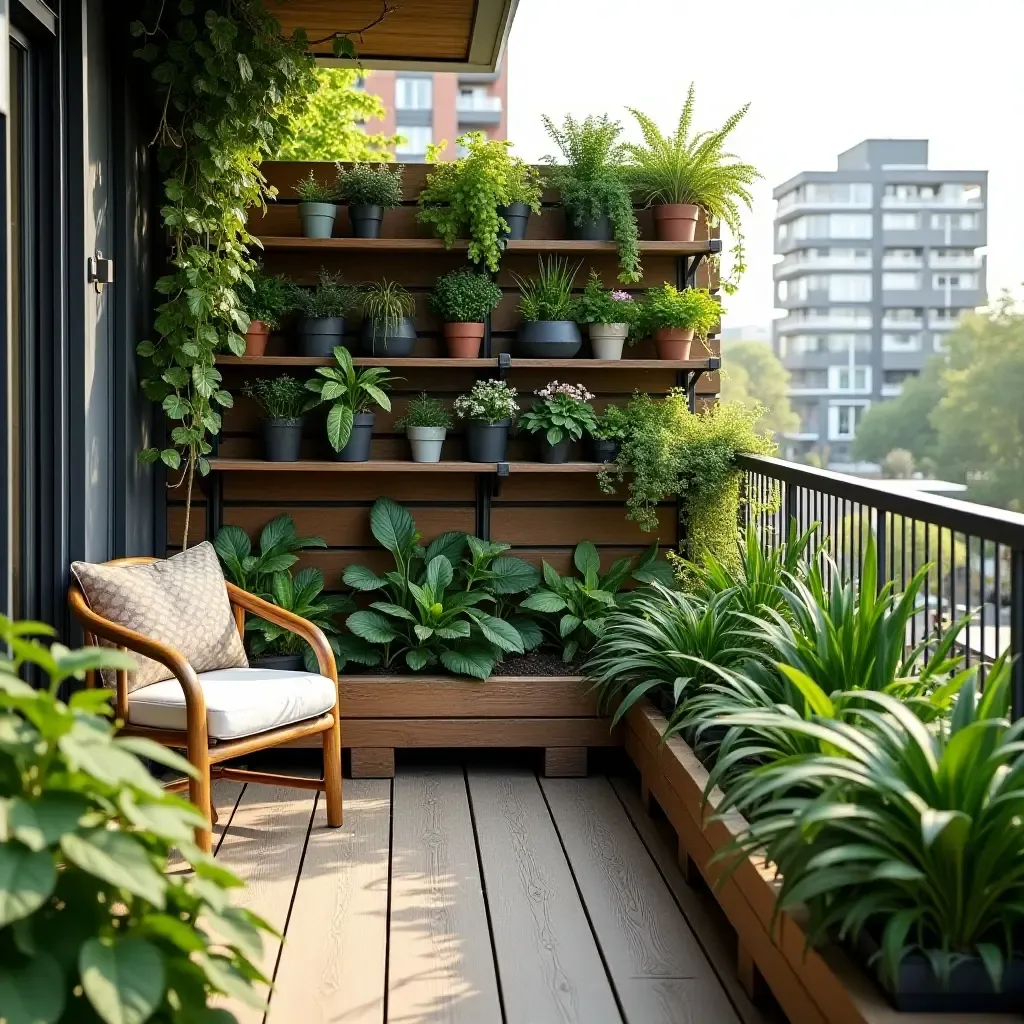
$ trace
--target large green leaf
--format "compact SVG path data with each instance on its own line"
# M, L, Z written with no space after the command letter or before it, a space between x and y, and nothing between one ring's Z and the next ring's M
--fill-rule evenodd
M478 610L473 610L468 613L486 638L502 650L512 653L524 653L523 639L514 626L500 618L488 615Z
M427 562L438 556L445 556L453 566L457 565L465 549L467 542L467 536L464 532L444 532L432 541L426 549L425 558Z
M247 581L243 565L244 561L251 553L251 542L245 531L236 526L223 526L217 533L214 540L214 547L223 565L228 578L237 585L245 587Z
M490 652L484 649L466 645L455 650L443 651L440 655L441 662L448 670L458 675L466 675L484 680L488 678L494 667L494 657Z
M331 408L327 417L327 431L328 439L335 451L341 451L346 445L350 439L354 420L353 410L337 402Z
M519 633L523 641L524 651L533 651L543 643L543 633L536 621L525 616L512 616L508 621L514 626Z
M0 1018L7 1024L52 1024L60 1019L65 1007L65 979L57 961L46 952L38 952L22 967L0 966Z
M414 543L416 531L412 517L405 508L388 498L379 498L371 508L370 517L371 531L379 543L394 555L406 555Z
M145 1024L162 1000L165 981L162 955L157 947L142 939L126 938L108 944L94 938L84 944L80 953L79 966L83 989L94 1010L108 1024Z
M412 648L407 651L405 655L406 664L414 671L421 671L429 662L429 656L426 651L419 648Z
M587 541L582 541L576 548L574 554L574 564L581 575L596 574L600 569L600 558L594 543Z
M259 540L260 553L263 557L289 551L294 549L295 531L294 522L289 514L283 513L270 520L262 529Z
M349 565L345 570L342 577L344 583L356 590L365 592L384 588L389 584L387 580L379 576L366 567L359 565Z
M567 606L565 601L555 593L545 590L539 590L525 599L521 604L522 608L538 612L553 613L564 610Z
M346 624L351 632L372 643L389 643L399 636L391 621L377 611L363 610L354 613L347 618Z
M53 855L47 850L33 851L17 842L6 842L0 845L0 928L31 914L44 904L55 888L57 876Z
M540 581L540 571L534 566L522 559L510 556L500 556L491 563L490 570L494 574L487 587L495 594L512 594L525 592L536 588Z
M362 638L354 635L346 635L336 638L332 644L340 663L339 667L343 667L346 662L350 661L360 665L374 666L379 664L381 660L381 653Z
M454 574L451 563L446 557L440 555L431 559L427 565L425 575L425 581L437 601L442 593L452 582Z
M80 793L52 790L31 801L17 796L12 800L8 808L8 833L34 851L42 850L58 841L64 833L74 831L83 815L90 806Z
M125 889L163 910L167 880L154 866L145 848L131 836L125 833L99 828L76 834L64 835L61 840L61 848L68 861L88 873L113 886Z

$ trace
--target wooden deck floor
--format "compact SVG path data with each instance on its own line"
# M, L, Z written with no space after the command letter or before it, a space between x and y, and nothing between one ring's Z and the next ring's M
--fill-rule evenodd
M530 771L452 766L401 769L393 781L346 779L344 828L327 829L323 800L311 792L220 782L214 789L220 820L217 856L249 883L239 899L285 934L284 941L266 945L263 970L275 980L268 1013L231 1005L241 1024L328 1024L568 1024L762 1024L735 980L735 955L707 925L706 912L682 879L673 858L627 784L601 776L579 779L540 779Z

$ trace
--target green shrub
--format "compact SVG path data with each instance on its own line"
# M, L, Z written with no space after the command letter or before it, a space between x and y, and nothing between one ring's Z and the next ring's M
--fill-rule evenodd
M261 531L258 553L253 553L249 537L240 527L232 525L222 526L215 535L214 546L227 579L244 590L271 601L270 586L274 573L288 570L298 562L295 552L314 547L323 548L327 546L323 538L315 536L305 537L297 535L292 517L285 512L271 520Z
M513 272L512 276L520 291L519 311L525 321L564 321L577 319L577 302L572 293L575 280L581 264L571 265L561 257L552 255L545 259L538 257L538 276L533 279L525 279Z
M581 385L562 384L557 381L553 381L534 393L540 398L520 420L520 425L531 433L544 432L548 444L555 445L567 437L578 442L584 433L591 434L596 426L596 418L590 401L595 397Z
M460 268L440 277L437 281L429 299L431 309L440 320L447 323L482 323L502 300L502 290L488 275L477 273L469 268Z
M319 182L316 178L312 168L307 177L299 179L294 187L301 202L318 203L336 203L338 198L338 187L337 182L326 184Z
M423 392L409 400L407 414L395 421L395 427L399 429L405 429L409 427L442 428L449 429L452 425L451 415L442 401Z
M259 378L246 382L243 388L243 393L260 406L266 419L299 419L311 408L317 404L303 383L286 374L277 377Z
M415 312L415 301L411 294L400 284L386 280L372 285L363 293L361 307L364 318L372 322L375 338L378 330L385 336L390 332L398 328L405 317L411 317Z
M290 285L279 276L265 274L262 270L258 270L251 275L252 285L251 294L241 293L243 305L250 321L262 321L272 330L278 328L283 317L294 309L294 294Z
M353 206L359 205L380 206L386 210L401 207L403 199L402 182L404 167L385 164L356 163L346 170L337 165L337 176L336 193L339 200Z
M631 334L640 306L628 292L618 289L605 289L596 270L591 269L587 283L581 296L577 299L576 318L579 324L614 324L625 323L631 327Z
M593 437L604 440L624 441L631 427L627 413L620 407L613 405L609 405L602 414L598 416L592 432Z
M707 290L688 288L679 291L673 285L666 283L661 286L648 290L645 302L645 311L647 326L649 330L666 329L693 330L695 337L703 341L711 330L715 328L724 312L717 300Z
M322 267L318 276L318 284L312 288L293 286L292 296L295 308L299 315L306 318L325 318L344 317L358 304L360 297L359 289L346 283L338 273L332 274Z

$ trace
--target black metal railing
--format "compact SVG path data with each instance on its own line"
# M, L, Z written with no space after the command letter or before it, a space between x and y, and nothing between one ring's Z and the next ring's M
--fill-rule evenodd
M1013 668L1013 704L1015 718L1024 715L1024 559L1024 515L972 503L900 489L884 482L866 480L767 457L741 456L739 461L745 477L745 521L758 529L764 546L780 545L794 520L800 532L816 526L816 541L825 544L843 577L857 579L869 544L873 541L879 584L892 581L898 591L923 567L929 565L908 640L914 645L939 626L971 616L957 640L968 665L989 663L1007 648L1016 659Z

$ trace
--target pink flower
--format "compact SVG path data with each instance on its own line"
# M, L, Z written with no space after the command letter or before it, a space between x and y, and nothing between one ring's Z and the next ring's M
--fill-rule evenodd
M623 290L612 290L610 294L611 299L617 302L633 301L631 294Z

